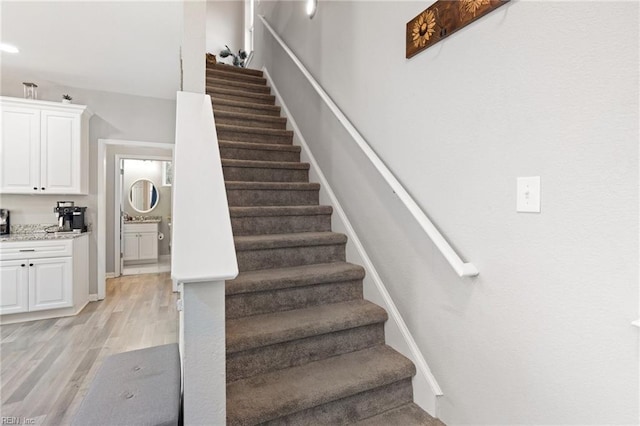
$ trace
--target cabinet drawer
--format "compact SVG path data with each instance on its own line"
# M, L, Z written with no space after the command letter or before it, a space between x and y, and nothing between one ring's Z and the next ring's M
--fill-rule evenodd
M32 259L48 257L68 257L72 256L73 250L72 248L73 240L67 240L33 241L7 242L0 243L0 260L5 260Z

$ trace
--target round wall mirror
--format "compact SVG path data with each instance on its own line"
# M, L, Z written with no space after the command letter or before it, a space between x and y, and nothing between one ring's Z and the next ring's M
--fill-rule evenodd
M159 199L159 193L155 185L151 180L142 178L135 181L131 184L129 195L129 202L132 208L138 212L143 213L149 213L157 206Z

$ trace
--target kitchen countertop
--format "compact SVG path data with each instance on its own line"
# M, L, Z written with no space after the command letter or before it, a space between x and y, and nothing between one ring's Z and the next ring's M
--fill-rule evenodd
M7 242L30 241L53 240L74 239L90 233L88 232L80 233L66 232L62 232L46 233L39 232L35 233L20 233L16 234L4 235L0 236L0 242Z

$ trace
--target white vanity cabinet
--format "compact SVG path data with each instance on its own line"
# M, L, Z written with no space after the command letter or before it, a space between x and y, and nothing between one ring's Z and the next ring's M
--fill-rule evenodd
M158 223L125 223L123 233L123 260L128 263L141 263L158 261Z
M23 194L88 194L88 136L90 112L86 106L15 98L0 97L0 106L2 117L2 132L0 142L1 159L0 186L0 193Z
M0 323L7 323L73 315L77 313L87 304L89 298L88 287L88 238L85 234L72 239L4 242L0 243Z

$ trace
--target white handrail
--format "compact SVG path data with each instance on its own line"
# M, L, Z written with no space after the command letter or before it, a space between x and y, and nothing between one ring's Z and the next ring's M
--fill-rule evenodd
M472 263L464 262L453 249L417 204L369 145L363 137L296 56L266 20L263 15L258 15L263 24L304 75L312 86L349 133L367 157L407 208L459 276L476 276L480 273Z

